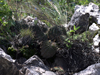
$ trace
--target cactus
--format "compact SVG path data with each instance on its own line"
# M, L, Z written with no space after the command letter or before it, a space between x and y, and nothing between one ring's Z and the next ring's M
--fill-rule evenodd
M41 56L45 58L50 58L54 56L57 50L57 47L55 42L51 42L51 40L43 42L42 47L41 45L41 49L40 53L41 51Z
M47 35L48 35L48 38L53 41L59 41L61 39L61 35L66 35L66 29L62 26L55 26L51 28L50 28Z
M31 27L30 28L34 34L34 38L38 39L39 41L44 35L44 34L40 27L37 25L35 25Z

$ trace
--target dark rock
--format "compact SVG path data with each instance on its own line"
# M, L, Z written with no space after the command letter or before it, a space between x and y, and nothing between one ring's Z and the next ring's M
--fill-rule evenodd
M17 62L20 64L23 64L27 59L23 57L22 57L18 59L17 58Z
M29 36L25 36L23 37L22 38L22 42L20 39L18 40L20 44L21 43L24 45L22 46L29 45L32 43L33 38Z
M10 42L5 39L0 39L0 46L4 51L5 52L7 53L7 48L11 45ZM2 37L1 36L1 38L2 38Z
M53 65L54 67L59 66L66 72L70 75L71 75L76 72L78 72L84 69L89 66L89 65L94 64L97 62L100 62L99 58L100 56L97 54L93 53L91 47L87 44L89 43L83 42L79 42L79 40L78 40L74 41L74 42L71 46L71 48L69 48L65 47L58 50L58 53L56 53L56 59L54 61Z
M32 44L32 42L35 40L33 38L35 37L31 37L30 34L28 35L22 36L18 35L17 34L12 42L11 40L11 43L13 47L18 49L18 47L20 47Z
M70 29L74 29L72 28L75 24L76 27L81 27L76 31L79 33L81 33L87 30L89 25L89 14L87 13L83 14L79 12L76 11L73 15L70 22L68 24L70 27Z

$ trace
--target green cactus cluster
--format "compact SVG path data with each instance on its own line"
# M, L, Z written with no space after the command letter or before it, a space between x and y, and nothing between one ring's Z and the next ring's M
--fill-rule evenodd
M43 42L43 43L41 47L41 51L39 52L41 52L41 56L45 58L50 58L54 56L57 50L57 48L56 43L51 41L52 40L50 40Z
M54 26L50 28L47 35L48 35L48 38L53 41L57 41L61 40L61 35L66 35L66 29L62 26Z

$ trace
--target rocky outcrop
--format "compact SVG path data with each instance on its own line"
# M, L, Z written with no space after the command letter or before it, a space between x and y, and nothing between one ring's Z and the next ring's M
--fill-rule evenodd
M40 58L37 56L35 55L33 56L26 61L24 62L23 67L19 70L25 75L56 75L56 74L50 71L49 70L44 64Z
M80 33L85 31L88 30L89 26L93 23L96 22L96 24L100 24L100 19L99 6L94 4L95 3L89 3L89 5L88 6L78 5L75 6L75 11L72 17L70 23L69 21L68 25L71 30L74 25L77 27L80 27L77 32Z
M96 52L93 52L92 50L89 42L84 40L85 39L87 39L88 32L94 32L93 34L94 36L95 31L97 31L99 30L99 26L96 25L99 24L99 10L98 6L92 3L91 3L87 6L81 6L77 5L75 8L75 12L71 19L71 20L68 25L70 29L73 29L73 25L74 27L74 32L76 27L81 27L75 32L80 33L84 32L84 36L82 33L82 35L72 36L73 34L74 33L70 34L70 32L67 36L65 27L66 27L67 27L67 24L66 24L64 28L63 26L53 26L50 28L44 23L39 20L35 17L35 18L29 16L19 21L16 21L14 26L11 27L11 30L13 33L14 31L16 36L13 36L12 41L11 39L10 44L7 48L11 50L11 52L15 51L15 54L11 53L12 54L15 56L15 60L14 60L1 49L0 50L0 66L1 66L0 70L0 74L3 75L57 75L71 75L75 73L76 72L80 72L75 74L76 75L82 75L82 73L87 75L89 73L86 71L80 71L82 70L90 65L94 64L97 65L94 63L100 62L99 57L100 59L99 50L99 45L100 41L99 32L93 39L93 46L98 49L93 50ZM96 74L98 74L98 67L92 67L94 66L88 68L94 68L92 69L96 72L94 73L90 73L91 75ZM85 33L84 31L89 30L87 29L91 30ZM74 39L75 37L80 39ZM92 70L87 68L86 70ZM65 39L68 39L66 42ZM8 52L10 51L8 50L7 50ZM83 37L82 39L80 38ZM21 57L20 55L21 53ZM45 66L44 64L45 62Z
M100 75L100 63L96 63L98 64L94 64L88 67L84 70L79 72L80 73L76 73L73 75Z
M99 33L100 35L99 31L100 27L99 29L99 25L98 27L94 22L89 28L90 33L92 33L93 41L92 50L97 53L100 53L100 47L99 49L100 43L99 45L100 41L100 38Z
M25 24L23 25L27 24L29 28L30 27L31 29L31 26L35 26L36 25L40 26L43 32L46 32L48 27L46 24L38 19L37 18L37 17L34 18L30 16L27 16L27 17L21 20L21 24Z
M52 72L45 66L43 62L39 57L35 55L30 58L27 60L23 58L22 58L18 61L17 59L17 61L11 58L11 56L7 55L0 47L0 75L56 75L56 74ZM24 60L25 62L22 64L22 63ZM20 60L20 64L19 62Z
M75 12L72 17L70 22L68 24L70 28L70 29L74 29L72 28L75 24L76 27L80 27L78 31L78 33L81 33L87 30L89 25L89 14L87 13L83 14L80 12L75 11Z
M0 75L23 75L19 70L15 64L15 60L12 59L11 56L7 55L0 47Z

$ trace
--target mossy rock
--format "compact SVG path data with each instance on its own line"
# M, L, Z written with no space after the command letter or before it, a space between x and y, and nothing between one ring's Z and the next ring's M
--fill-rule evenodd
M41 51L41 56L45 58L50 58L54 56L57 50L57 47L55 42L51 42L51 40L43 42L42 47L41 45L41 49L40 53Z

